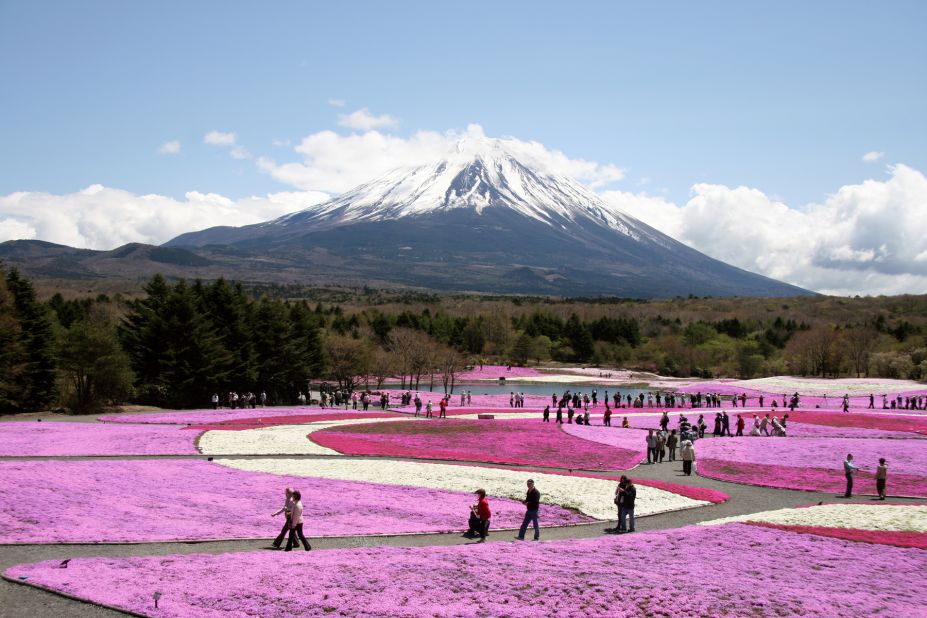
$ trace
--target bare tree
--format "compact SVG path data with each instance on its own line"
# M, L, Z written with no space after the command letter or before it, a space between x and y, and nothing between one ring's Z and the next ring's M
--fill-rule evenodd
M454 390L456 374L463 370L465 363L463 358L457 351L450 347L446 346L441 346L436 351L435 357L437 361L436 368L441 376L445 394L452 394Z
M346 390L354 390L368 373L370 361L370 348L367 342L344 336L330 335L327 340L326 351L328 357L329 377L337 382L340 388Z
M426 370L430 370L429 363L429 355L433 342L427 334L407 328L394 328L389 334L389 344L388 348L395 356L396 364L401 377L402 388L406 388L406 377L408 376L408 386L417 390L422 376Z
M864 373L869 376L869 358L876 346L879 335L877 331L870 327L859 327L845 330L841 333L841 345L853 366L858 378Z
M373 352L371 355L369 375L375 379L376 383L376 389L379 390L383 385L386 379L392 376L396 373L396 356L388 351L378 347Z

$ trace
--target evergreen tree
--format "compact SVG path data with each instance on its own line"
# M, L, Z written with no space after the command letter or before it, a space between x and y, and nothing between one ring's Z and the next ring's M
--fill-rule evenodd
M38 301L33 287L30 281L20 276L16 270L10 270L6 277L6 285L13 298L13 314L19 326L19 342L25 355L26 363L18 379L21 389L17 398L21 409L42 409L53 402L56 394L55 389L54 333L48 309Z
M4 278L0 278L0 410L17 410L24 404L22 398L23 392L21 377L26 368L27 361L22 343L22 337L20 325L15 316L14 298L7 289Z
M156 274L144 288L147 297L129 303L130 311L125 317L119 329L120 340L129 357L136 379L137 392L141 402L159 405L165 403L165 395L161 390L162 363L168 353L167 340L166 307L171 288L160 274Z
M266 392L273 402L291 402L295 394L290 387L293 367L296 362L294 355L295 351L290 338L290 329L289 312L283 303L262 296L253 312L251 331L255 357L257 388Z
M582 362L587 361L592 355L594 348L594 342L593 338L585 324L581 322L575 313L571 313L564 327L564 333L568 340L575 356L575 360Z
M95 315L76 321L64 332L58 345L57 358L63 384L62 388L64 403L75 413L89 413L108 402L121 402L130 394L133 380L129 358L120 345L114 325L101 316Z
M218 385L227 383L230 355L224 348L212 325L202 312L195 293L185 282L181 281L174 286L163 305L163 313L160 317L164 327L165 343L165 353L160 365L158 382L166 402L175 407L193 407L205 405L209 402L211 394L218 389Z
M251 303L245 294L240 283L229 284L221 278L203 290L201 301L206 315L218 335L223 346L230 356L227 383L216 386L220 391L235 390L259 390L256 381L257 373L255 365L253 343L249 325Z

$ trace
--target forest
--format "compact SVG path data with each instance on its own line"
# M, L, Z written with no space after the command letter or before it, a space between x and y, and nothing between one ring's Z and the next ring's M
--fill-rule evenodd
M456 375L467 365L492 362L520 365L566 364L629 369L671 376L751 378L770 375L865 376L927 380L927 296L759 298L681 298L658 300L595 298L496 297L401 290L253 287L223 280L190 282L153 276L136 295L87 295L55 293L40 295L33 283L15 270L1 270L0 275L0 410L7 412L54 409L85 414L109 405L131 403L175 408L206 407L213 393L266 392L271 403L290 404L311 385L326 381L344 388L379 388L388 377L398 377L404 386L451 391Z

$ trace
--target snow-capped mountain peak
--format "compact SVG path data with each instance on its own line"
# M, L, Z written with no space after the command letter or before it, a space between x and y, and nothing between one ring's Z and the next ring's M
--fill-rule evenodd
M591 222L637 239L641 233L650 235L637 221L605 203L599 196L576 181L545 169L526 152L521 152L524 142L467 134L456 142L439 160L417 167L396 169L326 202L280 218L273 223L287 225L312 223L329 226L366 221L392 220L467 208L481 215L488 208L506 208L547 225L562 228L578 222Z

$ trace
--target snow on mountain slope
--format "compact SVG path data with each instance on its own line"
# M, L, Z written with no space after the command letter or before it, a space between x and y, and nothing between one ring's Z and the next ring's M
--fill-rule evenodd
M565 229L568 225L582 221L591 222L637 240L644 236L660 243L665 237L607 204L593 192L574 180L544 170L521 161L515 140L469 136L462 139L441 160L416 168L394 170L324 203L285 216L263 225L287 227L312 223L326 227L350 223L392 220L460 209L471 209L480 214L487 208L506 208L550 226Z

